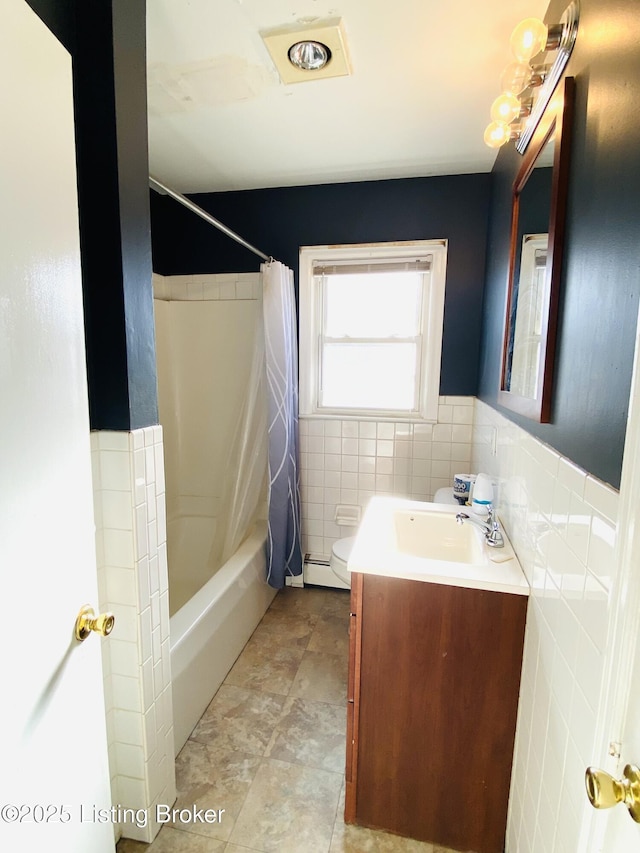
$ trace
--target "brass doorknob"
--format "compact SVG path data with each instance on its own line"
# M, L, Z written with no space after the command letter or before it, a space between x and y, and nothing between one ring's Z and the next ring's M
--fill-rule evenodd
M96 616L92 607L88 605L84 605L81 609L77 617L75 625L75 636L77 640L82 641L86 639L92 631L104 636L110 634L114 626L115 618L113 614L108 612Z
M598 809L606 809L623 802L627 807L633 820L640 823L640 770L635 765L628 765L624 768L622 780L617 780L605 771L591 767L587 768L585 775L585 781L587 792L591 805Z

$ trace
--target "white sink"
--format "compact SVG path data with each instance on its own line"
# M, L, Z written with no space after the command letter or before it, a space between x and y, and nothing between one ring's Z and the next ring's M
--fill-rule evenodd
M349 571L525 595L529 595L529 587L509 540L503 530L505 544L503 548L491 548L486 544L483 532L470 522L457 523L456 515L462 508L458 506L415 501L390 497L373 497L365 512L348 563Z
M393 513L397 550L401 553L432 560L472 564L481 563L483 556L483 544L480 532L471 524L459 524L454 513L447 513L425 509L396 509Z

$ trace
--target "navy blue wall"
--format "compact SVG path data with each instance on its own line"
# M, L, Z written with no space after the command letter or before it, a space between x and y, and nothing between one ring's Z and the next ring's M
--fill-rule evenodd
M148 187L146 80L146 0L28 0L33 9L71 53L73 65L74 102L82 274L84 301L90 420L92 429L130 430L158 423Z
M443 349L440 393L452 395L475 395L477 387L486 234L490 176L486 174L333 184L196 195L189 198L265 253L278 259L298 273L299 246L444 238L448 239L448 252ZM151 192L151 216L154 271L164 275L256 271L261 260L170 198Z
M582 0L580 30L566 74L575 77L577 94L573 138L566 237L552 415L552 423L541 425L503 410L504 414L605 482L619 488L629 398L640 286L640 97L640 17L637 0ZM492 199L487 260L479 397L496 407L508 267L511 187L521 161L512 143L500 151L492 175ZM553 0L545 18L549 22L559 18L565 2Z

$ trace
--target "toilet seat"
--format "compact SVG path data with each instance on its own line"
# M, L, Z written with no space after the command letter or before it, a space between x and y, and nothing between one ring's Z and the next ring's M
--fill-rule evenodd
M453 489L450 487L446 488L441 488L436 491L434 497L434 503L459 504L453 493Z
M338 579L344 584L350 587L351 583L350 574L347 567L348 560L354 544L356 537L346 537L338 540L333 544L330 562L330 567Z

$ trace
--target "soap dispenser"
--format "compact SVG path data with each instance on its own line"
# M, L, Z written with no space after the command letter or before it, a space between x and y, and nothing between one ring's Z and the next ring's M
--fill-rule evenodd
M472 499L472 509L474 513L480 516L487 516L489 508L494 502L493 489L493 485L490 477L484 473L480 473L477 477L473 488Z

